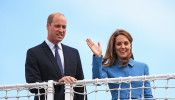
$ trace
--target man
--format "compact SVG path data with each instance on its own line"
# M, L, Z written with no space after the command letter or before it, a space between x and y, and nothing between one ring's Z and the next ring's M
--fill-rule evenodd
M48 16L47 25L48 34L47 38L43 43L28 50L27 53L25 68L25 74L27 83L44 82L44 81L53 80L60 82L58 83L64 82L72 84L73 83L77 80L81 80L84 79L80 57L78 51L78 50L62 44L61 42L65 36L66 32L66 24L67 24L65 16L61 13L54 13ZM54 86L55 90L54 100L64 100L65 97L64 92L64 85L57 85L59 86ZM74 100L83 100L84 96L75 94L74 96ZM75 91L80 92L84 92L83 88L75 88ZM37 90L31 90L32 93L37 93ZM38 100L38 97L36 95L35 100ZM41 100L44 100L43 96L41 96Z

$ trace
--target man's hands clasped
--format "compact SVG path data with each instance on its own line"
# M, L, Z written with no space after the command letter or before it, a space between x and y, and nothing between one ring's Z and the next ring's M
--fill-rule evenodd
M72 84L76 82L78 80L73 77L69 76L65 76L63 77L58 81L60 85L62 83L60 82L65 82L67 84Z

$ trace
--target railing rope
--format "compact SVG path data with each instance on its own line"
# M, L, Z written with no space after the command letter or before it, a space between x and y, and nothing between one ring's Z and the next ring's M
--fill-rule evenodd
M171 94L172 89L175 89L175 86L172 84L175 84L175 74L166 74L164 75L159 75L141 76L125 77L113 78L101 79L83 80L79 80L74 83L76 84L69 84L62 83L62 85L64 84L65 86L65 100L73 100L74 96L74 94L82 95L86 96L90 94L95 93L102 91L107 91L105 92L112 91L118 91L118 99L121 99L119 98L120 94L120 91L128 90L130 91L130 95L132 95L132 90L137 89L142 89L151 88L153 91L153 98L150 99L171 99L175 100L175 98L172 94L171 96L167 93L169 93ZM55 91L54 89L54 85L58 85L58 82L54 82L53 80L49 80L48 82L38 83L27 83L23 84L7 85L0 85L0 99L8 99L15 98L20 100L22 98L26 98L29 100L32 98L30 97L38 96L40 99L40 96L44 96L45 98L45 100L54 100L54 95ZM100 86L106 86L106 88L104 90L100 89L96 89L89 92L85 91L84 93L80 93L72 89L82 87L86 88L88 86L95 86L96 88ZM131 81L139 81L145 83L143 82L148 81L152 82L152 86L150 87L146 87L145 88L144 83L142 87L132 88L131 85ZM119 88L115 88L109 89L107 85L109 83L119 84ZM163 97L158 96L158 94L161 92L156 92L160 90L158 89L163 89L164 87L165 92L165 96ZM121 88L121 83L125 83L130 84L130 87L126 88ZM28 91L32 89L37 89L38 91L38 94L33 94ZM160 84L156 86L155 80L156 81L166 81L166 84ZM40 89L44 89L46 91L43 93L39 91ZM108 100L108 93L106 93L106 100ZM15 92L16 95L12 95L12 92ZM142 91L143 93L141 94L144 94L144 91ZM140 99L144 99L146 98L142 98ZM128 98L131 99L131 98L132 97Z

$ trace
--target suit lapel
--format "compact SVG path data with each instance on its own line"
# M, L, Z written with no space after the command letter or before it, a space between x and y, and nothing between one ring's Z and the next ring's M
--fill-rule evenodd
M68 52L65 46L62 44L63 53L64 57L64 76L70 76L67 74L67 70L70 68L68 68L69 64L69 59Z
M52 52L49 47L46 43L45 40L42 44L42 47L46 55L47 55L49 59L52 63L55 68L55 69L60 77L62 77L61 72L59 68L56 60Z

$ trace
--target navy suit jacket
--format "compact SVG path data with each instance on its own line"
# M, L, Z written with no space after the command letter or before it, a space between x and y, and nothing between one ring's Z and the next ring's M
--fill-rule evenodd
M25 66L25 71L26 81L27 83L44 82L44 81L46 82L49 80L57 80L57 81L62 78L62 76L59 67L55 58L52 52L46 42L43 42L43 43L35 47L31 48L27 51L27 54ZM64 76L71 76L77 79L77 80L81 80L84 79L80 57L77 49L72 48L62 44L63 53L64 57ZM64 85L60 86L53 86L55 87L55 91L54 100L64 100L65 97L64 92ZM74 98L74 100L83 100L83 96L77 95L75 93ZM84 92L84 89L82 88L75 88L75 91L80 92ZM37 93L37 90L31 90L32 93ZM36 98L35 96L35 100L38 100L37 96ZM45 98L41 97L42 98L44 99Z

